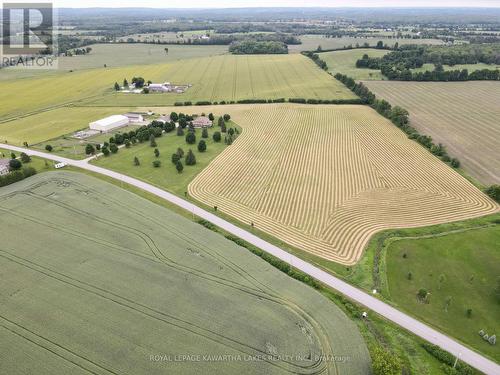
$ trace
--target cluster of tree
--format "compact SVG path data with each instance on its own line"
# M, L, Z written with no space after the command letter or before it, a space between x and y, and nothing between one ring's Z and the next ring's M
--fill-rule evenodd
M0 187L9 185L16 182L20 181L26 178L36 174L36 170L31 167L22 167L22 163L16 159L12 159L11 162L14 160L18 163L11 163L15 165L9 165L11 172L7 174L0 177Z
M500 185L496 184L492 184L494 185L489 186L485 191L486 194L491 197L495 201L500 203ZM498 292L499 300L500 302L500 277L499 279L498 288Z
M135 85L135 88L142 88L144 87L146 82L144 78L142 77L133 77L131 81L131 83ZM123 81L123 87L127 88L128 86L129 88L129 83L127 79L125 78ZM120 87L119 86L117 82L116 82L114 86L115 90L119 90ZM153 82L149 81L146 83L150 84Z
M78 49L84 49L86 50L85 46L88 46L96 43L96 40L93 38L82 38L77 36L71 35L58 35L58 53L62 55L68 55L68 53L72 54L71 50L72 51ZM90 53L91 49L90 50L85 53Z
M453 368L457 371L453 372L458 375L472 375L476 372L468 365L460 361L458 361L455 366L456 357L437 346L426 342L421 344L424 349L430 354L438 360L449 368ZM446 373L450 373L447 370Z
M381 99L377 99L375 95L362 83L356 83L353 78L337 73L334 77L343 83L352 91L361 98L362 103L370 105L373 108L380 114L388 119L407 134L410 139L414 140L422 145L435 155L445 162L450 164L454 168L459 168L460 164L459 160L455 158L451 158L442 144L435 144L430 136L420 134L416 129L409 124L409 114L407 110L398 106L393 106L385 100Z
M232 54L288 54L288 49L287 45L283 42L279 41L258 41L250 39L246 39L248 40L239 41L231 43L229 50Z
M89 54L92 50L92 48L90 47L86 47L82 48L76 48L71 50L67 50L65 53L66 56L80 55L84 55Z
M395 48L395 50L382 57L372 58L366 54L356 62L356 67L361 68L380 69L381 73L390 80L415 81L456 81L479 80L500 80L500 71L497 69L483 69L470 72L466 69L444 70L443 65L453 66L457 64L475 64L479 63L492 64L500 64L500 48L487 48L476 46L462 47L453 49L452 47L437 47L408 45ZM432 63L435 67L433 71L417 72L413 72L412 69L420 68L426 63Z

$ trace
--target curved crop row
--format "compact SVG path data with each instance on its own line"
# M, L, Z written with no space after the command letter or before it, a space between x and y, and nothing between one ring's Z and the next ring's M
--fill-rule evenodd
M277 104L264 106L236 106L231 109L232 118L245 129L233 146L229 147L189 184L189 193L197 199L260 229L292 245L324 258L349 265L358 261L370 236L383 229L422 226L476 217L497 211L498 206L469 182L422 147L409 139L398 129L371 109L363 106L300 106L289 104Z

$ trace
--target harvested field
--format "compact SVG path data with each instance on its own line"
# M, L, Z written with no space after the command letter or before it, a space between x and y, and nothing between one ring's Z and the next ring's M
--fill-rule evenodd
M500 107L498 98L500 98L500 82L487 81L465 82L380 82L368 81L367 85L376 95L387 100L394 105L400 105L407 109L410 113L411 124L421 132L432 136L435 141L443 143L451 154L460 160L465 171L473 177L485 184L500 183Z
M233 120L244 129L242 135L191 182L188 192L195 198L208 205L213 206L247 224L253 223L258 228L292 245L327 259L348 265L357 263L370 236L382 229L423 226L480 216L498 211L499 207L472 184L415 142L411 141L400 130L367 106L320 106L283 104L259 106L233 106L230 111Z
M176 214L115 186L84 175L67 172L48 172L0 189L0 216L2 220L0 307L0 373L12 375L23 374L59 375L74 374L243 374L366 374L370 372L370 357L356 325L346 317L336 305L313 289L289 277L243 248L215 233ZM347 361L330 360L334 355L348 357Z

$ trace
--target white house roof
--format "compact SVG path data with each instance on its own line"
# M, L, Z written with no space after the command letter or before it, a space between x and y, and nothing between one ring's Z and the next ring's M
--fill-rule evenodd
M107 126L112 125L116 123L124 121L128 121L129 118L123 115L114 115L95 121L94 123L101 126Z

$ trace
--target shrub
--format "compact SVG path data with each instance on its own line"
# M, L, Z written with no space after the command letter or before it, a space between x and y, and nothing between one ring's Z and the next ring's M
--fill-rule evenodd
M189 131L185 138L186 142L186 143L191 144L195 144L196 140L196 137L194 133Z
M212 137L215 143L216 142L220 142L221 140L221 133L217 131L215 132L214 133Z
M485 192L486 194L493 199L498 202L500 202L500 185L495 184L490 186L485 190Z
M460 161L456 158L452 158L451 161L451 166L454 168L459 168L460 166Z
M171 157L171 160L173 164L176 164L181 158L177 153L173 153Z
M52 152L53 148L50 144L48 144L45 146L45 150L49 152Z
M159 168L161 165L161 161L157 160L154 160L152 163L153 167L155 168Z
M202 138L206 138L204 139L208 138L209 135L208 132L207 128L203 128L202 131Z
M387 351L379 346L377 346L371 351L373 374L376 375L397 375L401 374L401 364L398 358L394 354Z
M86 155L90 155L95 153L95 149L93 145L91 144L87 144L85 148L85 151Z
M31 157L30 156L23 152L20 155L22 163L29 163L31 161Z
M426 342L422 343L422 347L430 354L443 363L449 366L454 366L455 362L455 357L449 353L437 346ZM455 368L458 374L466 375L470 375L474 374L473 369L469 366L459 361L458 361Z
M175 165L176 167L176 171L177 169L178 173L182 173L184 167L183 166L182 162L179 160L178 160Z
M138 158L136 157L134 157L134 164L135 166L139 166L140 164L140 162Z
M198 144L198 151L201 152L205 152L207 148L206 143L204 140L200 140L200 142Z
M190 165L191 166L196 164L196 158L194 154L191 149L190 149L187 154L185 160L186 165Z
M149 138L151 148L152 147L157 147L157 144L155 140L155 135L153 134L151 134Z
M422 288L418 291L417 295L420 300L425 300L427 296L428 293L426 289Z

